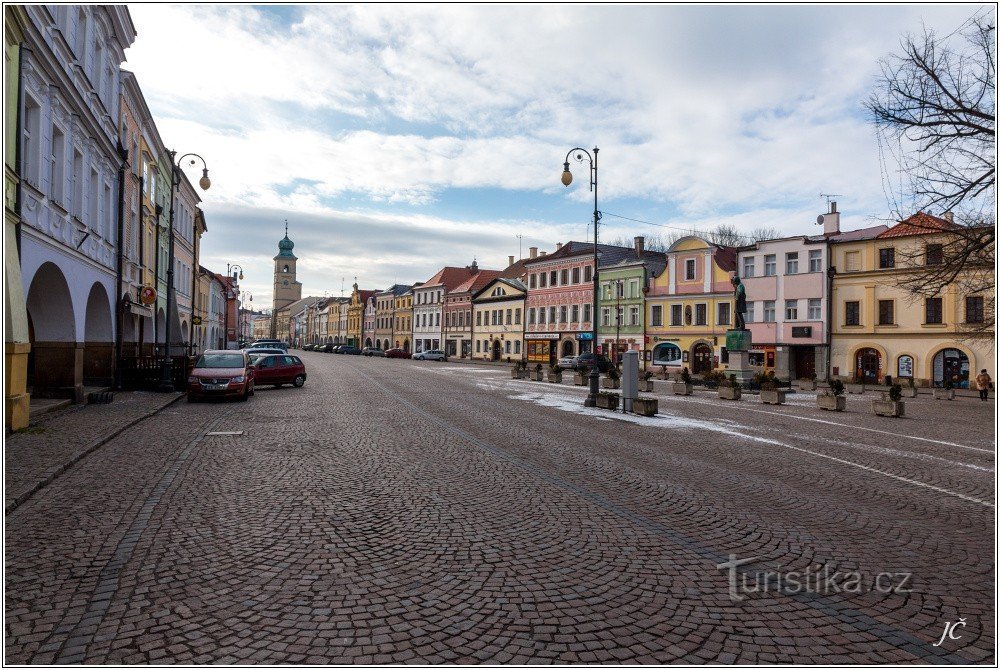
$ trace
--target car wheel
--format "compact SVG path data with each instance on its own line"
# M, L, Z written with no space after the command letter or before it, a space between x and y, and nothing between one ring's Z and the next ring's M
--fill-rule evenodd
M300 388L304 385L305 381L305 376L301 375L294 377L293 384L296 388Z

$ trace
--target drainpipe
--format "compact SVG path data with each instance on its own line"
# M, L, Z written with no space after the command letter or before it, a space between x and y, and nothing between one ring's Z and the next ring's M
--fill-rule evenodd
M833 284L834 278L837 272L836 267L831 265L827 270L827 318L826 331L827 353L827 382L831 381L832 369L832 336L833 314ZM830 249L829 244L827 248L828 258L829 258Z
M125 177L128 164L128 150L124 148L119 137L117 149L121 162L118 171L118 202L119 206L117 218L116 289L115 305L116 313L115 352L113 375L113 389L123 391L121 374L123 351L123 338L122 334L124 319L122 312L123 250L125 195Z

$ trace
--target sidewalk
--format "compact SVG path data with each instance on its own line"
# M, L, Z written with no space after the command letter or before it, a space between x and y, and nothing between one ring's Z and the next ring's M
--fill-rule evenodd
M156 393L135 391L116 393L113 402L109 404L77 405L42 416L24 430L7 434L4 447L4 464L5 486L4 513L8 514L38 490L46 485L79 460L128 427L155 413L184 395L180 393Z

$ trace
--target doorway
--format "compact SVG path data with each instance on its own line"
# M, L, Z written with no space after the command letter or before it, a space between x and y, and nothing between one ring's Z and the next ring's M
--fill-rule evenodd
M794 347L792 379L811 379L816 373L816 364L815 347L809 346Z
M693 355L692 372L695 374L703 374L709 372L713 369L712 349L708 344L700 343L693 348Z
M856 353L856 376L859 382L864 383L878 383L880 378L881 362L881 355L875 348L863 348Z
M501 360L501 352L502 354L501 341L499 340L494 340L492 347L492 360L496 362Z

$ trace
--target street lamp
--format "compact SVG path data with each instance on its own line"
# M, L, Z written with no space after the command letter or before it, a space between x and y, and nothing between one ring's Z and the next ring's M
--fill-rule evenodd
M229 312L228 308L229 300L235 299L239 293L234 292L230 284L226 286L226 301L224 307L224 348L228 350L229 339L228 336L228 316ZM227 277L236 282L237 278L242 281L244 277L242 267L237 264L231 264L227 262ZM237 312L237 330L239 327L239 312Z
M598 223L601 217L597 204L598 190L598 171L597 158L599 150L595 145L592 156L586 149L577 147L567 153L561 178L563 185L568 187L574 180L569 168L570 157L582 164L585 160L589 163L590 171L590 189L594 194L594 209L593 213L594 243L593 294L591 321L592 325L592 345L595 358L595 364L591 369L589 381L589 393L585 401L585 406L591 407L596 406L599 389L599 371L596 358L597 334L598 284Z
M167 295L166 300L165 357L161 367L160 391L171 392L175 390L173 382L173 364L170 354L171 311L173 291L174 241L173 230L175 210L174 205L174 194L179 189L182 174L180 166L185 159L190 158L189 165L193 166L197 164L195 158L201 161L203 168L203 174L198 183L202 190L208 190L212 184L208 176L207 162L199 155L194 153L189 153L182 156L174 162L176 151L170 150L169 154L171 163L172 185L170 199L168 239Z

